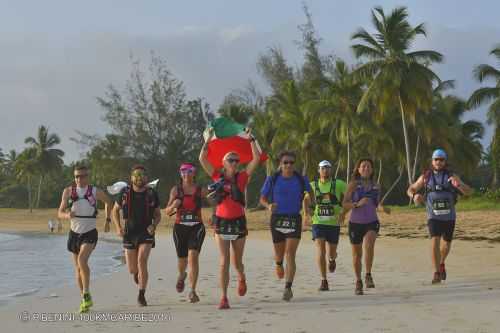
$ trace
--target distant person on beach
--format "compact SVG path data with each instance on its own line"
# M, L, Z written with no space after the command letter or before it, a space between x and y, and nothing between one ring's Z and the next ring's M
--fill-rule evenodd
M276 267L275 268L277 277L281 279L285 278L285 290L284 288L282 299L289 302L293 297L292 286L296 271L296 253L300 242L303 226L301 212L303 203L306 210L306 217L311 217L309 197L304 195L312 190L308 178L295 171L294 165L296 161L296 157L295 153L288 151L284 151L279 154L279 171L273 175L267 177L261 191L260 203L271 212L270 226L274 250ZM283 261L287 262L285 268L283 266Z
M431 167L427 170L408 188L407 193L413 200L416 205L426 205L429 233L431 238L432 258L434 273L432 284L437 284L446 279L447 275L445 265L445 261L450 251L455 227L456 217L456 211L455 207L458 195L471 195L472 189L467 185L453 172L449 168L448 161L448 157L445 151L441 149L438 149L433 152L432 157ZM424 188L424 194L417 193Z
M50 232L53 233L55 228L55 222L53 220L49 220L48 223L48 227Z
M329 287L327 277L327 262L329 272L334 273L336 269L337 247L339 241L340 229L340 225L343 221L344 216L343 214L342 203L347 186L345 182L339 179L334 179L331 174L332 166L329 161L324 160L319 163L318 168L319 178L310 183L312 190L312 197L310 201L313 203L312 230L312 237L317 249L317 262L320 272L321 278L320 291L328 291Z
M199 271L199 256L205 237L205 228L202 218L202 198L208 194L208 190L196 184L195 181L196 169L194 165L190 163L183 163L180 167L179 171L180 175L180 180L179 184L173 187L170 192L170 197L165 212L167 216L175 214L175 223L173 229L173 237L178 258L178 265L179 275L177 279L176 289L178 293L183 292L185 285L185 280L187 276L186 269L189 263L189 271L190 291L188 296L190 303L195 303L199 301L196 289Z
M129 271L138 287L139 291L137 301L140 306L147 306L145 295L149 275L148 272L148 261L151 249L155 247L155 232L157 227L161 220L161 214L159 206L159 200L157 192L152 188L147 186L148 179L145 167L141 165L135 165L131 171L131 185L127 186L120 192L113 208L113 219L119 236L123 237L123 246L125 250L126 261ZM121 209L125 225L121 226L120 216Z
M348 185L346 194L343 201L343 207L346 212L351 211L348 229L349 236L352 246L353 263L356 281L355 290L355 295L363 295L363 282L361 277L362 267L362 257L365 256L365 283L367 288L376 288L372 276L372 268L374 260L374 250L375 242L379 232L380 226L377 211L382 211L390 215L390 208L384 207L380 201L380 185L374 181L374 165L372 159L360 159L356 163L352 177Z
M217 170L208 162L208 143L214 134L211 129L198 157L202 167L215 183L211 187L210 196L216 204L215 214L212 218L215 231L215 239L220 255L220 266L219 270L222 293L219 309L230 309L227 294L229 282L230 257L238 275L238 296L244 296L247 291L246 277L243 262L243 255L246 238L248 233L245 212L245 193L250 177L259 165L260 159L260 153L255 138L247 131L251 143L252 159L243 170L239 171L240 156L234 152L227 152L223 158L223 170ZM232 255L229 254L232 247Z
M80 305L80 312L87 312L93 303L89 288L90 278L90 269L88 263L89 258L97 243L98 239L98 233L96 227L96 219L98 211L97 206L97 200L105 203L105 213L106 221L105 232L109 231L110 217L112 204L112 200L101 190L89 184L89 169L85 166L76 166L74 170L74 183L70 186L64 189L60 206L58 212L58 219L70 219L70 228L67 245L68 250L72 252L76 278L82 298Z

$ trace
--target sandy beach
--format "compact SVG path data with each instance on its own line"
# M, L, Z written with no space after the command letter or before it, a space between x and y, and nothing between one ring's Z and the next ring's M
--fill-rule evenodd
M150 260L150 283L146 294L149 304L148 308L139 308L136 304L136 288L125 267L109 276L92 280L91 287L95 305L91 314L80 319L79 315L70 318L67 313L75 313L79 303L79 294L72 280L65 286L52 288L36 295L18 299L2 308L0 318L5 332L73 332L77 331L120 332L131 330L155 332L316 332L327 329L339 332L498 332L500 328L500 244L493 242L456 240L447 264L449 279L441 285L431 286L432 271L429 255L429 241L423 238L411 239L382 236L377 242L373 274L377 288L355 297L349 240L345 236L341 236L337 271L329 276L331 292L319 292L319 274L314 261L315 248L310 238L310 232L304 232L297 259L298 270L294 284L294 298L289 304L280 299L284 283L274 276L271 239L267 231L252 231L248 239L244 258L249 290L245 297L237 297L235 276L233 274L229 296L231 310L217 310L219 295L217 275L218 259L212 236L207 234L201 257L200 278L198 289L201 302L193 305L187 302L187 290L180 295L175 291L176 273L176 255L171 235L165 230L158 238ZM65 314L65 321L59 321L61 314ZM125 317L133 313L136 317ZM93 254L99 255L99 249Z

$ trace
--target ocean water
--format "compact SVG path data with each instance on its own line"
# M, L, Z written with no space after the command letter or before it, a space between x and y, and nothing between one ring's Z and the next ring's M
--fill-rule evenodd
M63 285L76 285L71 253L66 250L67 234L55 235L25 235L0 233L0 306L4 305L16 298L30 295L41 292L49 288L56 288ZM118 269L122 265L121 256L122 252L120 244L99 239L97 246L91 255L89 263L92 271L91 279L100 276L109 274Z

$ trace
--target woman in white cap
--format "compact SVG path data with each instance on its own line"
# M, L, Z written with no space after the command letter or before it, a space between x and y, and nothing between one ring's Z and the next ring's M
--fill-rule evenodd
M340 225L343 221L342 202L347 186L345 182L339 179L333 179L331 174L332 166L328 160L322 160L318 166L319 178L310 183L312 190L312 201L314 209L312 219L312 238L316 245L317 251L317 262L321 276L321 284L319 290L324 291L329 290L328 281L326 275L327 261L329 273L333 273L336 268L337 246L339 241Z
M446 153L443 149L438 149L433 152L432 157L431 167L427 170L408 188L407 193L410 198L412 198L416 205L421 205L425 204L427 212L428 223L428 227L431 239L432 255L432 261L434 269L433 284L438 284L447 277L445 266L445 261L451 249L451 243L455 227L456 215L455 206L458 194L463 195L468 195L472 193L472 189L467 185L454 173L450 170L447 162L448 158ZM423 188L424 194L417 193Z

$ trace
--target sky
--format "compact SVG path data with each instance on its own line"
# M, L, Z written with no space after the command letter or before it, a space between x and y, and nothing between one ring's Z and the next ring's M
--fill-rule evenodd
M91 134L103 135L111 130L102 119L104 112L96 102L96 97L103 97L110 83L122 89L131 71L131 58L139 59L146 69L152 52L165 59L171 72L185 84L187 95L191 98L204 97L214 111L231 90L243 88L251 79L263 93L268 88L258 75L256 67L257 57L272 46L280 46L292 66L302 62L302 52L294 42L301 38L297 26L305 21L301 0L259 0L247 1L233 0L133 1L129 0L45 1L0 1L0 147L3 151L23 149L25 137L35 135L38 127L43 124L61 137L66 163L81 158L84 150L69 139L79 131ZM457 85L454 94L466 98L480 86L472 77L472 69L481 62L499 66L488 53L500 40L500 1L488 0L467 1L459 0L368 1L310 0L305 2L309 7L317 31L322 40L320 49L323 54L333 54L351 63L355 62L350 46L352 34L359 26L371 31L370 10L378 5L389 11L396 6L408 6L411 24L426 23L429 38L420 38L415 42L414 49L434 49L445 55L445 62L434 68L442 79L455 79ZM466 118L485 122L486 107L467 113ZM491 131L489 127L484 144L490 143Z

